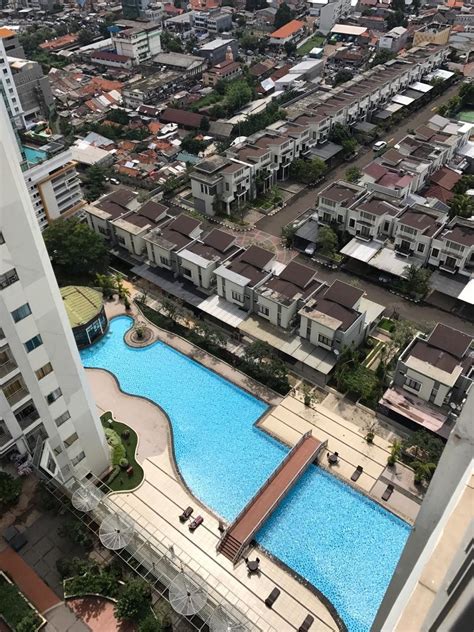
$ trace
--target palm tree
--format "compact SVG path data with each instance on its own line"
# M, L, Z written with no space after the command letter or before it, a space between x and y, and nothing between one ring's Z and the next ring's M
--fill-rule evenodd
M456 195L450 200L449 205L450 206L449 217L452 218L456 216L469 218L473 215L474 211L474 201L472 197L465 194L459 194L461 195Z
M420 484L424 481L428 482L431 478L436 468L436 464L431 462L427 462L415 461L412 465L415 473L414 478L415 484Z

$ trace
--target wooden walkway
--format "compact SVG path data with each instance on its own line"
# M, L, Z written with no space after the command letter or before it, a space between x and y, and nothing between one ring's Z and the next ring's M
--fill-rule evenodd
M230 560L236 563L256 533L312 462L316 460L319 454L325 447L327 442L321 442L309 432L302 436L300 440L293 448L274 472L244 508L233 522L227 529L217 546L217 550Z

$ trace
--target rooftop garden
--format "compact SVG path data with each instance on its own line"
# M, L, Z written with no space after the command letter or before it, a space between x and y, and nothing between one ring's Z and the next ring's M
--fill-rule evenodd
M11 582L4 573L0 572L0 619L4 620L9 628L16 632L33 632L39 629L43 625L44 621L38 611L30 604L19 590L16 585Z
M135 458L138 439L136 432L127 425L114 419L112 414L109 410L101 416L101 420L111 452L111 462L113 469L105 481L112 491L129 490L136 488L143 481L143 470Z

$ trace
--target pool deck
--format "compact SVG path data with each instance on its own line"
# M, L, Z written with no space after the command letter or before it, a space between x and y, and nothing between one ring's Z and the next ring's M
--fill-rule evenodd
M184 484L176 470L170 446L171 436L166 416L156 405L144 399L122 393L112 375L106 371L98 369L87 369L87 375L100 413L111 409L116 417L136 430L140 437L137 455L146 475L143 483L134 492L113 494L116 505L123 505L129 513L135 511L150 523L158 526L165 539L164 543L173 549L173 554L196 571L210 578L217 591L223 594L243 612L252 612L252 620L261 630L288 631L297 629L310 612L315 618L315 629L324 632L339 630L335 619L320 597L301 583L279 564L259 550L261 575L249 577L243 561L235 566L222 555L215 552L220 536L218 518L196 500ZM187 525L179 522L179 515L189 504L195 508L194 514L204 516L204 523L191 535ZM264 600L275 586L282 592L272 609L265 607Z

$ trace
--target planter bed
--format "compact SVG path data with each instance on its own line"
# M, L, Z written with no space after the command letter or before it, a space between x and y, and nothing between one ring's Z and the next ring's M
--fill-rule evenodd
M23 620L31 617L32 621L31 630L38 630L45 625L46 620L26 598L12 581L0 570L0 618L15 632L20 624Z

